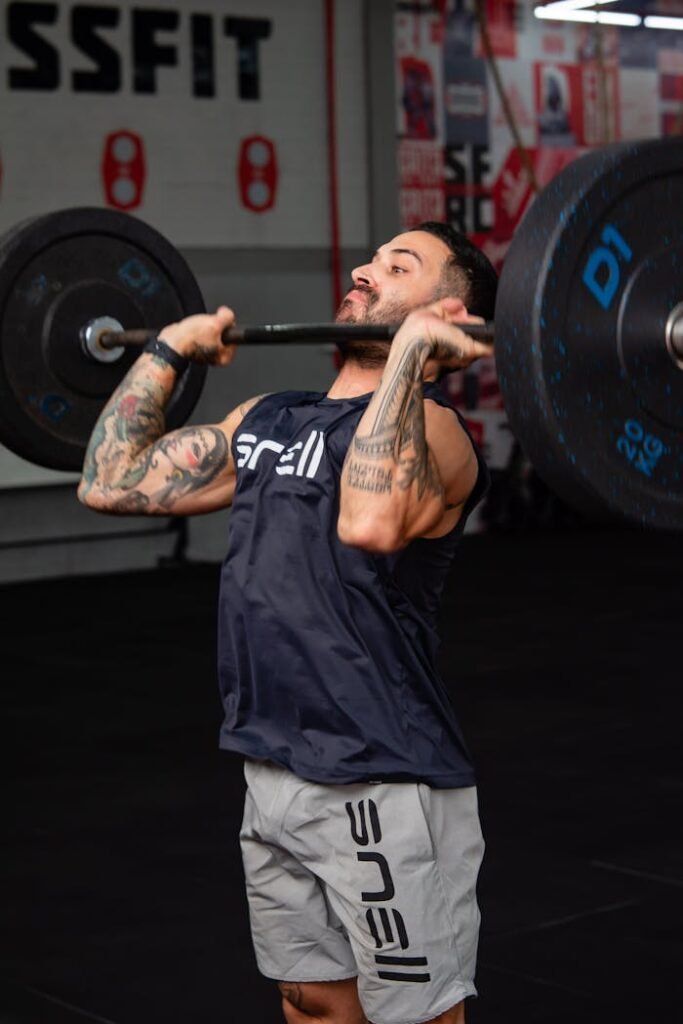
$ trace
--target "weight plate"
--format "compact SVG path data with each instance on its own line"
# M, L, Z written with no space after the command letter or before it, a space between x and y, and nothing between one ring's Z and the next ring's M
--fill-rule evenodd
M80 329L97 316L110 315L126 328L147 327L159 328L184 316L205 310L201 293L192 272L175 248L159 232L132 216L112 210L82 207L49 213L21 223L0 239L0 440L15 453L35 463L60 470L80 470L88 440L101 409L140 351L128 348L115 363L97 362L83 350ZM166 420L169 430L181 425L191 413L201 393L206 367L193 364L179 380L167 409Z
M644 525L666 529L683 529L683 372L666 348L667 317L683 298L683 139L673 138L612 145L580 158L566 168L536 198L517 231L504 263L496 308L496 363L501 389L513 432L542 477L565 499L591 516L615 513Z

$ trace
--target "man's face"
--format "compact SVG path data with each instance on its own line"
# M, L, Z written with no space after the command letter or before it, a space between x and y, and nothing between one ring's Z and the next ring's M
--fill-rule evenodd
M378 249L370 262L352 271L353 287L342 301L336 315L337 323L400 323L414 309L432 302L441 295L442 273L451 253L447 245L434 235L424 231L409 231L399 235ZM342 339L336 343L343 357L352 359L362 366L369 368L379 368L385 363L390 347L389 343Z
M448 246L438 238L424 231L409 231L399 235L378 249L369 263L354 269L352 273L353 287L344 298L336 314L336 321L340 323L400 323L411 310L431 302L438 296L444 267L451 255Z

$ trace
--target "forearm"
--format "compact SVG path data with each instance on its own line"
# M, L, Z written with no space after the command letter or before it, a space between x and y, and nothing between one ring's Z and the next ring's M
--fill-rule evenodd
M350 543L390 550L425 531L439 519L444 510L444 491L436 464L426 439L424 402L422 386L424 367L432 347L429 341L416 338L408 345L391 351L381 382L359 424L350 445L342 472L339 529L340 537Z
M86 452L79 495L83 501L95 490L108 494L113 501L118 493L122 499L133 489L147 467L146 452L165 432L165 409L172 394L176 379L176 370L156 357L144 352L135 363L105 406L97 421Z

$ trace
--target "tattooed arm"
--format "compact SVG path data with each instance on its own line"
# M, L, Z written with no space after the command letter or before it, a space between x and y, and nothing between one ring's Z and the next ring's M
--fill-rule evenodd
M232 434L252 403L247 403L232 412L221 424L203 426L188 426L166 434L164 412L176 382L176 370L155 355L142 353L103 410L95 426L86 454L78 496L83 503L97 510L119 514L198 514L229 505L234 491L235 475L230 450ZM181 354L193 360L225 365L234 357L234 347L224 347L220 341L220 332L234 321L233 314L222 306L216 314L189 317L162 330L161 338Z
M491 346L478 342L463 333L448 319L457 306L447 300L411 314L393 340L382 378L350 444L342 473L338 532L342 542L375 551L397 551L416 537L438 537L453 529L476 482L477 462L471 443L453 411L423 399L422 384L425 376L439 367L453 369L465 367L475 359L491 353Z

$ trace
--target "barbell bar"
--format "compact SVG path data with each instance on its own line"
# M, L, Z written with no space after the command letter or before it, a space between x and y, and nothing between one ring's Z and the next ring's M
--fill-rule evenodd
M268 324L235 326L228 328L222 333L221 340L223 344L273 345L283 343L318 344L322 341L355 340L391 342L400 327L401 323L377 324L352 324L332 322L311 323ZM159 329L138 329L108 328L97 332L99 321L91 321L80 334L84 338L86 351L96 360L102 358L98 351L110 352L120 347L136 347L143 346L158 335ZM683 368L683 302L672 311L668 318L662 340L674 362L679 368ZM458 325L466 334L475 339L492 343L496 340L493 320L482 323L463 323Z
M590 515L612 513L647 526L683 530L683 251L683 139L675 138L609 145L575 160L536 197L513 238L501 276L493 324L463 326L495 341L496 368L510 427L541 476L566 500ZM159 327L205 309L201 292L185 260L162 235L135 217L109 210L82 207L43 215L19 225L0 240L0 440L26 459L55 468L78 470L98 413L144 343ZM352 337L390 341L398 325L276 324L231 327L225 340L246 344L305 343ZM207 368L193 363L180 377L167 410L168 430L185 422L198 399Z
M271 345L284 343L309 344L319 344L326 341L354 340L390 342L398 331L401 323L381 324L356 324L329 322L315 323L297 323L232 326L222 333L221 340L223 344ZM142 346L155 337L160 329L125 329L111 326L111 317L102 317L89 322L81 331L81 338L87 354L96 360L103 361L102 353L110 353L120 348ZM492 343L494 336L493 322L479 324L467 323L460 326L471 337Z

